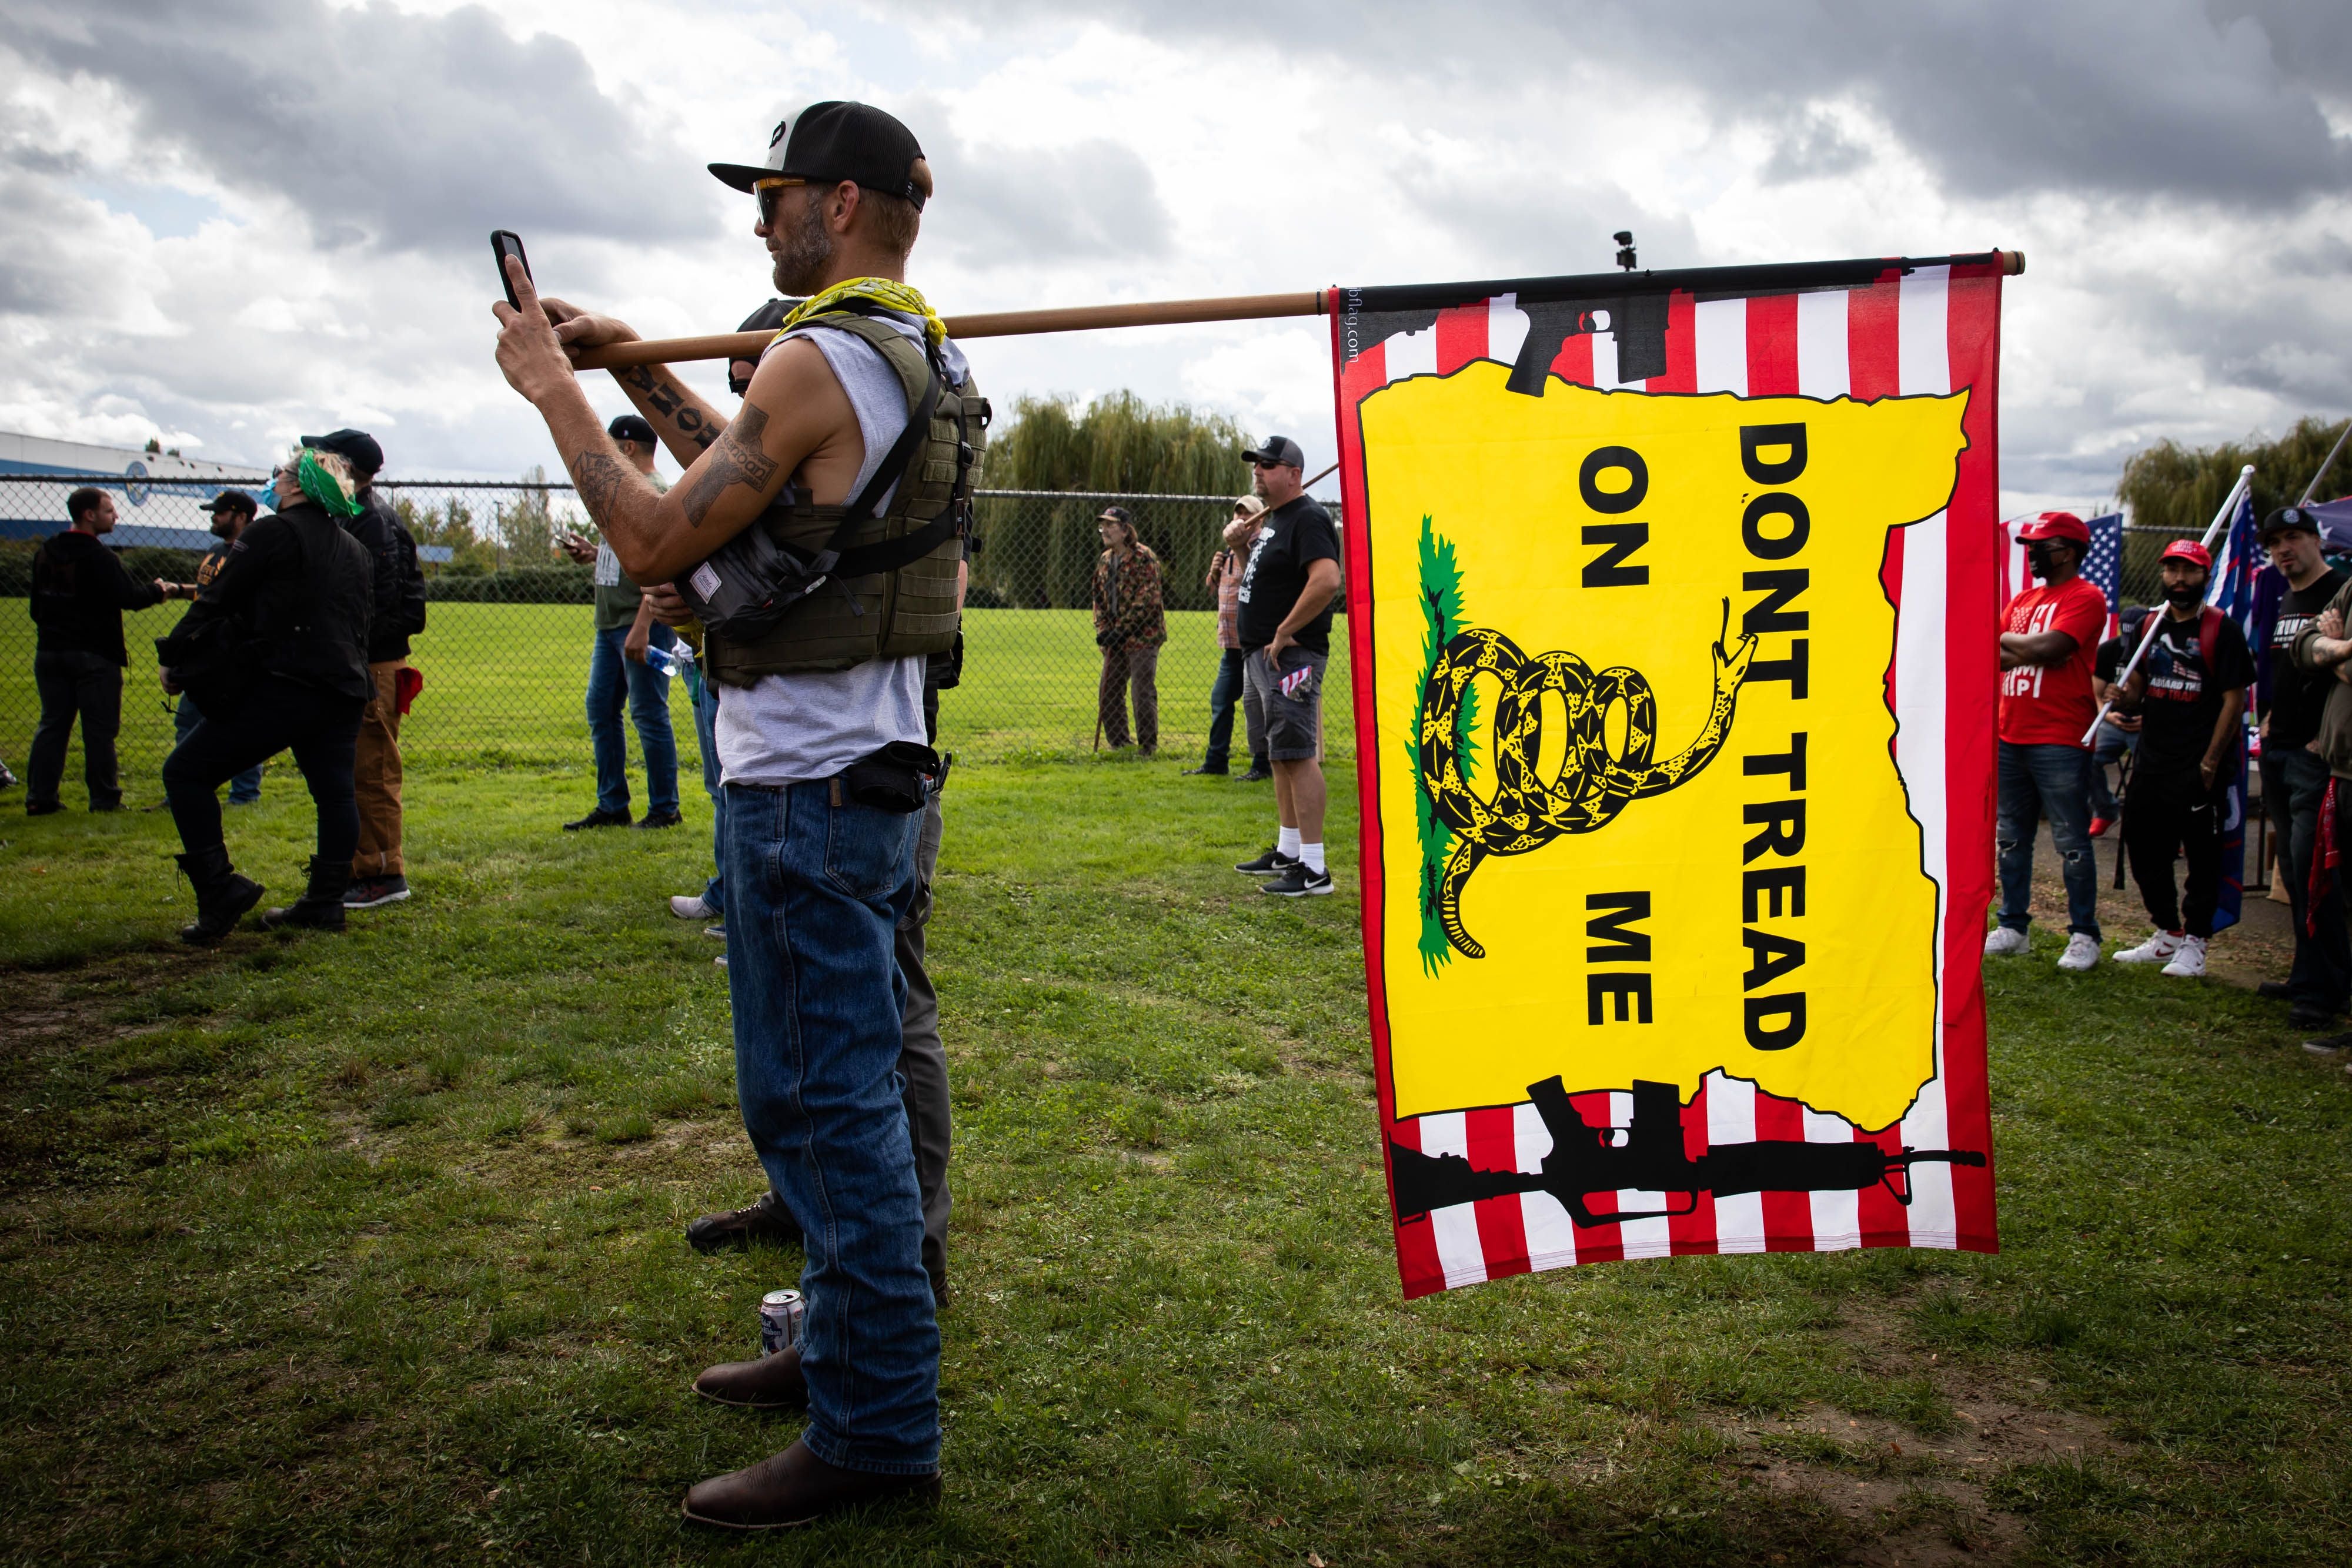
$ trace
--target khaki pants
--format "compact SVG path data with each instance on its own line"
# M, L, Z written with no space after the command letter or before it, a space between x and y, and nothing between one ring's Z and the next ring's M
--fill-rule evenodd
M362 711L354 762L354 785L360 817L360 838L352 868L354 878L404 874L402 849L402 764L397 740L400 719L395 691L396 673L406 665L404 659L370 664L374 694Z

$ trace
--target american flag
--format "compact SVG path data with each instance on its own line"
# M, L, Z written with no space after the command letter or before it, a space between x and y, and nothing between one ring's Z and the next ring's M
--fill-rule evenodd
M2084 519L2092 538L2081 573L2102 591L2108 606L2108 620L2105 636L2111 638L2120 632L2120 570L2123 515L2109 513ZM2017 531L2040 514L2035 514L2003 519L2000 594L2003 604L2032 585L2026 546L2017 536Z
M1991 894L1999 562L1996 443L2000 280L1997 267L1888 264L1873 278L1839 286L1700 298L1678 290L1655 301L1664 328L1662 364L1621 352L1616 331L1572 332L1538 373L1601 391L1871 400L1968 392L1967 444L1947 511L1890 532L1880 575L1899 613L1887 684L1897 766L1922 834L1922 869L1938 888L1936 1073L1895 1124L1870 1130L1717 1070L1680 1111L1685 1145L1694 1152L1762 1140L1875 1144L1884 1153L1991 1149L1980 946ZM1360 402L1381 386L1418 375L1448 376L1476 361L1519 361L1537 316L1511 293L1424 310L1357 306L1358 290L1333 289L1329 301L1339 415L1351 653L1359 734L1379 737L1358 750L1367 970L1381 1122L1391 1145L1432 1155L1459 1155L1480 1172L1538 1172L1552 1139L1531 1102L1397 1116L1387 1005L1384 841L1412 842L1412 821L1381 821L1380 774L1402 750L1377 731L1370 529ZM1886 1185L1863 1189L1699 1194L1690 1212L1582 1226L1547 1191L1457 1203L1395 1224L1401 1282L1408 1299L1514 1274L1636 1257L1898 1247L1996 1249L1991 1168L1930 1163L1912 1166L1902 1198ZM1571 1103L1589 1126L1631 1127L1634 1096L1619 1090L1574 1094ZM1663 1194L1618 1193L1620 1211L1657 1208Z

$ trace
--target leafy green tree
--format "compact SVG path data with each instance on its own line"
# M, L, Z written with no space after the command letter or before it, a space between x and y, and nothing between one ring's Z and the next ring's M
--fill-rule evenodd
M981 483L992 489L1235 496L1247 490L1250 471L1241 456L1251 439L1234 420L1178 403L1156 404L1122 391L1081 406L1070 399L1023 398L992 436ZM1092 570L1100 549L1095 524L1098 502L1021 499L982 502L978 521L985 547L973 570L978 600L1027 607L1081 607L1090 602ZM1131 505L1139 538L1161 558L1170 608L1211 608L1213 601L1201 583L1227 514L1194 504L1156 505Z
M2257 517L2296 501L2345 426L2344 421L2326 422L2306 415L2284 436L2272 441L2259 434L2207 448L2186 448L2168 438L2127 459L2116 495L2131 510L2133 523L2202 533L2247 463L2257 468L2252 487ZM2326 500L2352 488L2352 444L2347 444L2314 491L2314 499Z

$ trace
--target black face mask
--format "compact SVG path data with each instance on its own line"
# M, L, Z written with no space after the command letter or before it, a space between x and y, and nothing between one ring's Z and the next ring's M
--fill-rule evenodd
M2041 541L2030 541L2028 545L2030 570L2033 577L2046 580L2050 579L2055 567L2054 553L2050 546Z
M2205 584L2200 583L2166 589L2165 595L2167 601L2175 608L2187 609L2200 604L2204 597Z

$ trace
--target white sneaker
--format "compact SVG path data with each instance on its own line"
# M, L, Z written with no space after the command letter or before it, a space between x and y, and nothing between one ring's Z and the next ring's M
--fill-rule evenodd
M2086 934L2074 932L2070 937L2067 946L2057 966L2061 970L2080 972L2093 968L2101 957L2099 940Z
M2160 971L2163 975L2177 977L2197 977L2204 976L2208 940L2190 936L2180 939L2178 952L2169 963Z
M2023 954L2030 948L2028 933L2003 926L1996 926L1986 935L1983 949L1984 956L1999 956Z
M2113 957L2116 962L2132 964L2156 963L2171 959L2180 949L2186 938L2178 934L2158 930L2147 941L2137 946L2117 952Z
M677 918L692 921L709 920L719 917L721 912L709 904L699 894L692 895L672 895L668 901L669 910Z

